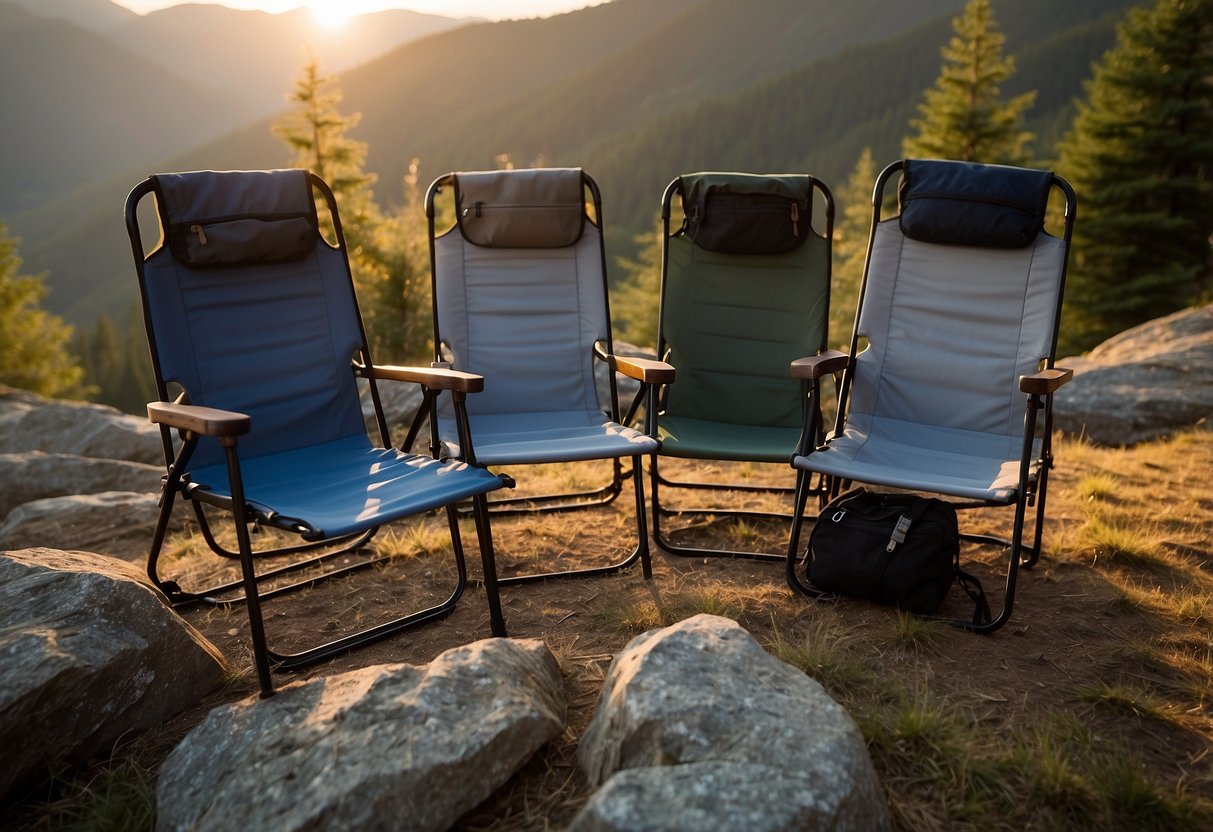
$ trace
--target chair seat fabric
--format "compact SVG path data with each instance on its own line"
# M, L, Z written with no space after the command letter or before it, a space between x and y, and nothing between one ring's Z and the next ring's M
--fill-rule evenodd
M665 415L658 425L658 438L661 443L661 453L665 456L696 459L766 462L787 462L795 451L801 432L800 427L760 426Z
M276 515L301 521L312 530L304 534L305 539L318 539L355 533L411 515L439 508L456 501L502 487L502 480L487 470L455 461L442 462L426 456L373 447L364 434L302 449L240 460L246 501L265 517ZM190 481L209 492L230 497L230 488L225 465L214 465L189 472Z
M601 411L543 411L500 414L474 414L470 417L476 460L485 465L532 464L614 458L652 453L658 449L659 443L648 435L610 420ZM440 428L444 446L452 456L460 456L454 425L441 419Z
M1022 439L1018 437L930 426L879 417L870 419L851 419L843 435L830 439L825 447L803 456L796 456L791 463L797 468L883 486L928 491L956 497L1006 503L1014 501L1018 487Z

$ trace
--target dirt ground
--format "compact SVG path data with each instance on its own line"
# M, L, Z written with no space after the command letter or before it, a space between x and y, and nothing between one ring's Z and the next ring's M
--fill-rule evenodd
M845 644L849 672L823 662L818 679L848 707L858 707L883 687L930 697L968 729L974 747L1003 742L1068 714L1094 737L1110 737L1136 754L1152 779L1208 809L1213 803L1213 728L1210 545L1213 487L1204 482L1213 466L1213 434L1198 433L1159 465L1157 452L1104 450L1065 442L1053 480L1044 556L1032 571L1021 571L1012 619L1002 630L984 638L942 625L915 630L894 610L855 600L809 601L786 588L783 563L671 555L653 546L653 580L644 581L638 568L606 577L564 579L501 588L510 636L545 640L561 662L569 700L567 729L491 799L464 817L457 828L471 830L561 829L589 796L576 764L576 743L592 714L610 660L635 634L704 611L737 618L765 647L823 636ZM270 645L284 653L374 624L399 611L439 600L455 574L441 516L380 535L383 549L404 551L389 562L276 600L265 608ZM635 540L630 484L612 505L569 513L499 517L493 523L499 575L608 563L627 554ZM446 650L490 635L483 589L473 586L449 617L300 672L275 675L277 685L379 663L425 663ZM226 655L239 674L225 689L131 747L152 766L211 706L256 693L244 607L198 607L182 614ZM899 828L972 828L938 791L925 791L876 759ZM677 538L779 553L786 548L787 526L779 521L748 524L700 518ZM1092 544L1088 532L1095 503L1114 512L1120 507L1130 526L1147 524L1154 558L1136 560ZM677 476L719 476L752 483L791 485L787 466L727 465L714 470L670 461L661 469ZM992 547L964 546L965 566L981 579L996 611L1000 607L1006 555ZM530 490L591 484L604 468L585 466L569 469L510 470ZM167 574L213 572L217 560L182 538L164 570ZM1162 713L1110 708L1090 691L1148 690ZM983 509L962 513L962 529L1007 534L1012 511ZM731 493L726 504L773 510L786 508L790 497ZM1169 493L1181 490L1166 509L1171 520L1151 521L1138 496ZM972 612L966 597L954 586L942 612L963 618ZM480 573L473 524L462 522L470 572ZM1197 599L1184 610L1153 601L1173 595ZM1120 486L1110 495L1093 486L1091 478L1106 477ZM1038 826L1030 810L1014 828ZM710 496L695 493L681 503L702 505Z

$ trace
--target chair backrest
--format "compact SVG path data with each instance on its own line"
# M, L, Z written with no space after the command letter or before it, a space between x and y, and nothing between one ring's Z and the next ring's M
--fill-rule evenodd
M592 358L594 342L602 341L609 350L611 338L599 196L596 183L579 169L530 169L448 174L435 182L427 196L432 258L436 347L455 369L484 375L485 390L467 401L470 414L504 414L533 411L613 410L614 404L599 401ZM434 196L447 186L453 189L456 217L455 227L438 236L434 230ZM591 194L593 215L587 213L586 188Z
M877 419L1019 438L1023 429L1023 397L1018 388L1018 377L1053 363L1073 212L1072 190L1050 172L948 161L912 160L891 164L877 181L872 235L854 339L866 338L869 346L857 355L848 399L851 424ZM1044 232L1046 202L1055 183L1067 196L1067 223L1063 239ZM884 185L900 170L900 215L881 220L880 211Z
M662 407L666 414L741 424L798 428L802 421L802 400L798 383L788 376L788 363L816 353L826 345L828 316L833 203L827 187L810 175L758 175L739 173L696 173L682 176L670 184L663 199L664 242L659 341L659 352L678 369L678 382L667 389ZM821 234L813 229L815 188L824 198ZM671 201L681 195L683 222L671 232Z
M159 393L167 400L171 382L185 389L189 403L243 412L252 416L252 432L241 440L241 457L251 458L366 433L351 362L355 355L367 360L366 345L345 252L327 243L319 233L312 185L327 193L325 185L302 169L268 171L196 172L155 175L131 193L126 215L139 274ZM133 203L150 191L155 193L163 240L145 259ZM191 463L197 468L223 460L217 443L201 441ZM329 205L341 241L335 208Z

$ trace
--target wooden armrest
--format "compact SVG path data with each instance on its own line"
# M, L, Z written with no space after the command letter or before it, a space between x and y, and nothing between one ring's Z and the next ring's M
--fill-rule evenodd
M251 417L245 414L208 407L158 401L147 404L147 412L150 422L203 435L221 437L247 434L251 428Z
M792 377L813 380L818 379L824 375L836 373L846 369L849 361L849 355L840 351L831 349L817 355L796 359L790 363L789 372Z
M482 392L484 385L484 378L480 375L444 368L413 366L374 365L368 369L370 376L379 379L419 383L432 389L447 390L465 393Z
M676 370L673 366L666 362L654 359L630 356L614 356L614 366L616 370L631 378L650 384L663 384L672 383L675 379Z
M1073 369L1053 368L1040 371L1033 374L1020 376L1019 387L1021 392L1031 395L1045 395L1053 393L1064 384L1071 380L1073 376Z

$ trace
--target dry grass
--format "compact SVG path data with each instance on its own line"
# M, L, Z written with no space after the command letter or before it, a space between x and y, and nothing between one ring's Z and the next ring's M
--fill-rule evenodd
M645 583L638 574L507 588L502 593L512 636L545 639L560 661L569 698L568 728L491 799L461 820L458 828L499 832L564 828L590 793L576 766L576 742L590 720L611 657L636 634L704 611L737 619L775 655L815 678L854 715L868 742L897 826L902 829L1213 829L1213 543L1213 433L1195 431L1132 449L1100 449L1075 440L1058 443L1044 555L1035 569L1021 574L1015 613L1006 628L984 638L858 601L809 602L786 589L781 564L654 555L654 580ZM450 576L444 517L403 525L379 543L394 556L389 565L303 593L270 621L271 636L300 641L377 619L391 606L416 601L427 583ZM610 507L541 517L505 518L493 524L503 573L557 564L598 562L626 551L633 500L628 490ZM81 821L81 807L100 801L112 781L129 782L133 790L118 802L145 803L157 762L205 709L199 709L149 738L137 738L110 761L65 776L52 791L25 807L36 828L106 828L104 821ZM321 675L380 661L426 662L444 649L488 635L482 593L473 590L449 619L308 672ZM781 523L698 520L680 535L701 545L743 546L779 551L787 545ZM186 614L240 667L250 665L243 613L197 610ZM595 484L602 469L510 471L527 489ZM1003 554L970 545L962 554L991 594L999 591ZM747 482L791 484L787 467L715 466L709 473ZM201 573L215 567L193 538L174 540L174 566ZM982 510L961 516L967 529L1005 533L1011 512ZM788 497L736 494L731 502L765 510L786 508ZM256 685L246 670L206 705L248 694ZM953 589L947 613L966 616L966 601ZM121 828L147 828L148 814L132 811ZM464 530L472 572L477 567L471 526Z

